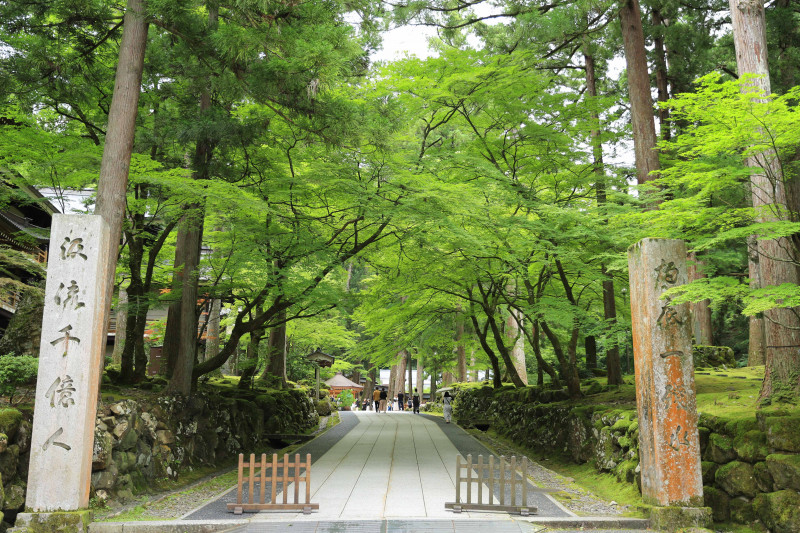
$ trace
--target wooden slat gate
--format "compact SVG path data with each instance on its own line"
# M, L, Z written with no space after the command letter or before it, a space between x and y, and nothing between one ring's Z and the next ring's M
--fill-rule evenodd
M513 455L508 462L503 455L496 462L494 456L489 456L488 462L484 462L484 457L479 454L477 463L474 463L471 453L464 463L461 454L456 457L456 502L445 502L445 508L460 512L464 510L518 512L524 516L537 513L539 508L528 506L528 492L554 492L558 490L529 487L527 475L528 469L528 460L524 456L518 461ZM466 483L466 497L462 503L461 483ZM484 484L487 488L487 502L484 504ZM506 502L506 490L510 488L510 501ZM473 491L473 484L477 484L477 488ZM516 493L519 487L520 494Z
M279 463L277 454L273 454L271 463L267 463L266 454L262 454L260 462L256 462L254 454L250 454L250 462L244 462L244 454L239 454L237 494L236 503L227 503L227 510L236 514L266 510L301 510L306 514L310 514L313 508L319 510L319 504L310 502L310 487L311 455L307 454L304 462L300 462L300 454L295 454L294 462L290 462L288 454L283 456L283 461ZM276 501L278 483L282 483L282 504ZM300 502L300 482L305 483L305 502ZM289 484L293 484L294 502L288 502ZM246 482L248 487L247 502L243 502L243 488ZM259 494L258 502L255 501L255 489L256 479L258 478ZM266 482L270 484L271 490L270 499L266 500ZM248 477L243 476L245 467L249 470ZM256 468L259 468L259 473L256 477ZM270 476L266 475L270 468ZM290 476L290 469L294 470Z

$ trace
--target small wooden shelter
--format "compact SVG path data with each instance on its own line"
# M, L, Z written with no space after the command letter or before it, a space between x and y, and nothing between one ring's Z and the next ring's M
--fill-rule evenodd
M333 396L336 397L344 390L351 390L355 398L360 390L361 391L364 387L343 376L341 372L337 372L335 376L325 381Z

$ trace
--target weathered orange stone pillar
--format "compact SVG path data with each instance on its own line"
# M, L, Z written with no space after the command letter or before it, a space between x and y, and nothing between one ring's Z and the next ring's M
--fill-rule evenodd
M682 240L644 239L628 250L633 340L639 426L639 445L642 491L645 502L665 506L702 506L703 494L692 351L692 334L689 304L671 305L669 300L659 298L666 289L687 283L686 247Z

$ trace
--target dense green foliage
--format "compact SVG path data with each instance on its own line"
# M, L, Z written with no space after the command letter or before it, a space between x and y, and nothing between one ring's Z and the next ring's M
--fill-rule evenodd
M747 78L733 80L736 64L721 1L702 6L653 1L642 5L651 66L659 85L662 174L646 189L633 185L626 72L617 77L621 40L616 3L417 2L390 10L381 2L164 2L147 2L149 31L117 282L129 292L128 316L177 303L181 296L179 235L194 223L202 227L204 251L198 268L200 329L194 379L221 368L265 378L284 356L287 380L311 382L314 369L304 356L318 347L338 357L335 369L353 376L396 364L405 354L437 382L447 374L490 369L494 383L527 381L528 374L581 395L577 377L608 370L631 372L626 249L642 237L682 237L704 262L705 277L678 291L685 301L711 300L717 342L731 344L740 363L747 359L746 317L800 303L798 286L751 288L746 282L748 236L794 238L800 228L793 202L788 217L769 222L749 204L750 155L776 154L784 184L794 183L798 158L797 24L797 11L782 2L768 9L768 39L777 96L742 93ZM100 0L0 4L0 171L22 184L48 188L60 199L66 191L95 189L122 28L122 6ZM410 22L439 27L431 56L370 65L383 26ZM122 356L136 373L124 379L143 379L145 330L169 336L169 324L154 327L138 322ZM218 352L204 355L211 300L223 302ZM523 370L512 364L517 343L524 348Z
M13 398L16 393L19 386L28 384L35 379L38 369L38 358L27 355L0 355L0 395L7 397L9 403L13 403Z

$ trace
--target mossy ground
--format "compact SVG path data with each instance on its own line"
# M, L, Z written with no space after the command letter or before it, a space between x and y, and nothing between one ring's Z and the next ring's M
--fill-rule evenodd
M494 440L500 442L505 446L525 455L549 469L566 478L571 478L576 485L588 490L606 501L615 501L619 504L632 506L636 511L626 514L631 517L646 518L649 514L649 506L644 503L635 485L620 482L612 475L600 473L595 468L593 464L576 464L560 457L547 455L528 449L489 429L486 433ZM564 493L553 493L554 498L562 500L569 496ZM480 439L480 432L476 430L469 430L473 435Z
M697 396L697 412L733 420L742 419L752 420L755 412L760 409L762 412L796 410L800 411L800 406L781 404L759 407L758 398L764 375L764 366L724 369L697 369L695 373L695 381ZM603 405L611 408L636 409L636 399L633 375L625 375L624 384L618 387L612 387L607 391L589 396L592 405ZM602 385L608 385L605 377L592 378ZM566 403L581 404L585 400L561 402Z

